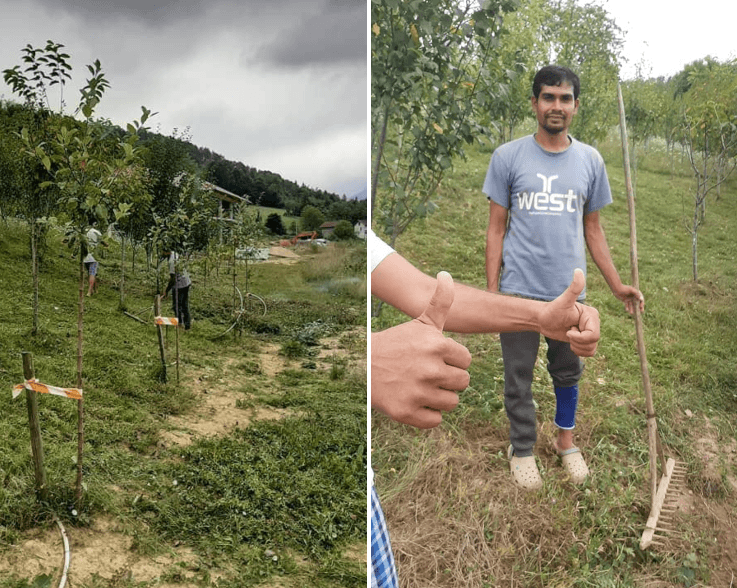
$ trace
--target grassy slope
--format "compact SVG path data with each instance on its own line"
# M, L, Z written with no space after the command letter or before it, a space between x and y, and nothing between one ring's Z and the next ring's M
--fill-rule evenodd
M541 427L537 449L547 486L539 496L522 495L510 487L505 453L508 425L503 408L503 373L497 336L458 337L473 353L471 386L461 394L461 404L436 432L416 432L372 414L372 458L397 551L403 586L630 586L649 581L729 581L729 560L721 557L714 541L735 547L735 531L725 539L710 516L698 514L681 519L677 539L666 553L642 552L638 546L649 508L647 442L641 374L635 345L634 322L611 294L595 266L589 262L588 300L602 313L602 338L596 358L588 360L582 383L577 438L595 472L585 489L576 489L565 483L550 447L555 403L548 374L541 359L533 383ZM672 175L666 155L652 152L640 162L637 180L637 220L640 284L646 297L645 338L661 436L668 451L688 463L688 485L697 502L708 499L713 510L735 508L735 491L728 479L737 475L730 453L736 435L733 415L737 407L737 313L737 243L734 238L737 215L737 178L731 179L719 201L709 201L707 221L699 236L700 282L692 283L690 238L682 227L692 182L685 165L675 164L684 171ZM412 226L398 241L397 249L430 275L447 269L457 280L483 287L485 232L489 207L480 189L491 152L478 148L444 180L438 201L440 212ZM615 263L624 279L629 280L629 226L620 150L615 143L601 146L606 159L615 202L601 214ZM708 434L717 449L711 467L697 450L699 438ZM390 307L372 325L376 330L404 320ZM728 521L721 531L731 532Z
M51 235L42 268L40 334L31 338L31 303L27 233L23 225L11 221L0 226L0 388L7 392L0 422L0 555L21 538L21 531L50 523L51 510L57 512L73 534L75 525L87 526L96 516L113 516L136 540L136 550L145 555L166 551L174 541L191 547L200 559L197 586L210 586L209 574L214 570L225 571L220 587L256 585L278 574L285 586L363 586L366 568L344 552L365 544L365 372L360 369L315 369L321 337L338 336L351 351L365 354L365 342L343 333L365 325L365 247L332 248L299 265L251 264L250 289L265 299L270 311L263 317L247 316L241 336L214 338L231 324L232 276L224 265L205 282L200 263L191 264L194 286L190 298L195 327L181 338L183 385L175 386L175 368L169 367L169 385L158 383L160 365L155 329L125 317L118 309L118 246L102 251L100 294L86 299L84 381L86 420L85 482L87 489L84 508L77 516L72 516L77 403L52 396L39 396L50 504L35 501L24 397L10 402L10 388L22 380L20 350L33 351L36 374L40 381L65 387L75 384L77 273L57 234ZM256 421L247 429L196 442L184 450L162 443L161 434L170 428L169 417L188 415L199 403L191 382L192 374L205 368L221 374L225 360L241 362L245 375L242 406L279 405L294 414L278 422ZM144 269L139 255L136 272L127 268L128 310L151 322L155 276ZM293 366L271 379L260 369L258 351L266 343L289 350ZM0 578L0 587L26 586L23 579ZM166 332L169 360L174 356L174 332ZM281 555L278 564L262 556L267 547ZM163 315L172 314L167 300Z

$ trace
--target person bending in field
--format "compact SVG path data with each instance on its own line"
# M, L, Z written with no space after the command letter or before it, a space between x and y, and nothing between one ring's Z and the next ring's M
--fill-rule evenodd
M97 291L97 277L99 265L92 252L100 244L108 248L107 243L103 240L101 232L92 226L87 232L85 236L86 241L83 245L86 249L86 253L83 261L88 277L88 290L86 296L89 297Z
M174 289L174 294L172 298L172 306L174 314L180 325L184 325L184 330L190 330L192 322L189 306L189 293L192 282L186 269L180 266L179 254L169 249L168 249L162 252L161 260L167 259L169 270L169 280L164 292L162 294L162 299L166 299L170 291Z
M552 302L535 301L489 293L482 290L454 283L449 273L442 272L434 279L418 270L369 230L368 236L372 294L415 319L371 335L371 406L396 421L420 428L431 428L440 424L443 411L452 410L459 402L458 392L468 386L471 355L464 346L443 335L444 329L461 333L530 330L556 340L567 341L573 351L583 356L593 356L598 345L600 324L597 310L576 301L586 285L582 270L571 271L572 284ZM396 588L397 574L385 519L373 482L373 471L370 471L371 501L371 575L373 588Z
M640 291L623 283L613 263L600 220L600 212L612 199L604 161L596 149L578 141L567 132L579 108L580 79L569 69L552 65L538 71L533 80L531 103L537 122L537 132L498 147L492 155L483 187L490 204L489 221L486 240L486 273L488 290L539 300L553 300L567 289L569 277L575 268L586 269L586 247L615 297L623 302L628 312L634 313L637 306L644 311L644 297ZM532 394L533 371L539 348L539 334L528 328L500 334L505 376L504 401L510 424L510 444L508 450L511 474L517 484L528 491L541 488L542 481L533 451L537 439L535 407ZM584 366L569 343L546 336L548 369L553 382L557 405L555 420L558 430L554 448L573 483L582 483L590 472L581 452L572 442L578 401L578 385ZM585 301L585 289L579 293L579 302Z

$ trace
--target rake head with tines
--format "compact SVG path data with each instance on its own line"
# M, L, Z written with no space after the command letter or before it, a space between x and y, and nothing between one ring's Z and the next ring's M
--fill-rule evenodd
M663 546L669 534L675 532L675 515L678 509L678 499L685 484L686 467L684 463L675 461L672 457L667 459L665 469L651 505L651 510L640 544L641 549L645 549L652 544Z

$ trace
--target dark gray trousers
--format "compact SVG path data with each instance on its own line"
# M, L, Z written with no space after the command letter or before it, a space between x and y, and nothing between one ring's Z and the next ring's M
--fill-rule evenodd
M537 438L535 409L532 393L532 383L534 366L536 361L540 342L540 335L535 332L500 333L504 365L505 381L504 399L506 412L510 422L510 440L516 456L523 457L531 455ZM572 352L569 343L546 338L548 349L547 355L548 363L547 368L556 387L566 387L576 385L581 377L584 367L583 362Z

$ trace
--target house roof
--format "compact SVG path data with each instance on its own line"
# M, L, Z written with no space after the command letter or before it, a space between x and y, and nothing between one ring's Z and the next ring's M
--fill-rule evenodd
M203 190L213 193L219 200L235 203L243 203L250 204L251 202L247 195L239 196L233 193L210 182L202 181L200 184ZM181 172L173 181L174 185L178 186L187 172Z
M335 228L337 224L337 221L328 221L330 222L325 222L319 227L320 229L329 228Z
M214 193L219 199L233 203L251 203L247 196L239 196L227 190L209 182L202 182L203 189Z

